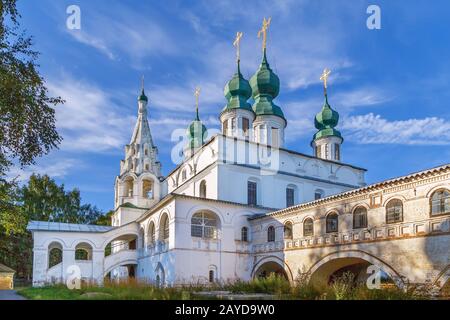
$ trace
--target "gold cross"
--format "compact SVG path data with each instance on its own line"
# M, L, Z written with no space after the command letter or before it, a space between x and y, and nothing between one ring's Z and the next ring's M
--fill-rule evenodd
M332 71L327 68L325 68L320 78L320 79L324 84L324 93L326 96L327 92L327 82L331 72Z
M196 108L198 114L199 97L200 95L200 87L196 87L195 89L195 93L194 94L196 98Z
M243 35L243 33L241 32L237 32L236 35L236 37L233 43L233 46L235 46L237 51L236 52L237 60L239 63L240 59L240 42Z
M268 28L270 25L271 21L271 17L269 17L266 21L266 18L263 19L263 24L261 30L258 31L258 37L259 39L261 37L261 33L263 36L263 41L262 46L263 52L266 48L267 32Z

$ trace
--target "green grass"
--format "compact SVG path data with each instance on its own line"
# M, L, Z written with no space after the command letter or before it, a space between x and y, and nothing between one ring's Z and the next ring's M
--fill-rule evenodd
M118 282L106 282L102 287L90 284L83 284L80 290L70 290L64 285L54 285L37 288L30 287L19 290L18 293L29 299L38 300L174 300L207 299L194 293L201 291L209 291L214 290L228 291L235 294L268 294L273 295L274 299L301 300L400 300L423 299L424 297L417 296L410 292L405 292L395 288L390 288L375 290L370 290L365 286L355 286L349 277L343 277L335 280L333 284L319 291L306 281L297 281L293 287L283 278L272 275L263 279L256 279L247 282L241 281L230 282L222 285L204 286L199 285L159 288L146 283L133 280Z

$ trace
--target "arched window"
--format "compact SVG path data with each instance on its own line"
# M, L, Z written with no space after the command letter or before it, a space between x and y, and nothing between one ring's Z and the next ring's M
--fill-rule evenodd
M200 197L202 198L206 198L206 181L204 180L202 180L200 184L200 190L199 194L200 192Z
M148 149L145 149L144 153L146 157L148 154Z
M48 250L48 268L50 268L59 264L62 263L63 255L62 257L63 249L63 248L61 244L57 242L53 242L49 245Z
M312 218L308 218L304 220L303 225L303 236L313 236L314 234L314 223Z
M315 200L316 200L320 199L324 197L324 191L320 189L316 189L315 192L314 196Z
M155 242L155 225L153 221L151 221L149 226L148 231L147 241L149 245L153 245Z
M270 242L274 242L275 240L275 230L274 226L269 226L267 230L267 241Z
M241 230L241 241L248 242L248 228L246 227L242 227Z
M145 198L149 199L153 199L154 195L153 188L153 181L148 179L144 179L142 184L143 196Z
M367 210L365 207L361 206L360 206L356 208L353 213L353 228L356 229L363 228L367 228L368 223L367 222Z
M402 222L403 220L403 204L401 200L397 199L391 199L386 206L386 223L391 223Z
M219 225L217 217L214 213L206 211L201 211L203 212L198 212L193 215L191 219L191 236L196 237L210 239L217 239L218 235L217 229Z
M450 213L450 193L448 190L442 189L434 192L431 197L431 215L438 215Z
M327 233L338 232L338 214L334 212L329 214L328 214L326 218L326 231Z
M284 225L284 239L293 239L293 230L292 223L290 222L286 222Z
M214 270L210 269L212 270L209 270L209 282L212 283L216 280L215 279Z
M160 222L159 230L160 239L163 241L168 241L169 237L169 219L167 215L168 214L164 214Z
M134 179L132 177L128 177L125 179L124 192L124 196L127 197L133 197L133 193Z
M79 243L75 248L75 260L83 260L85 261L92 260L92 247L90 244L83 242L84 243Z

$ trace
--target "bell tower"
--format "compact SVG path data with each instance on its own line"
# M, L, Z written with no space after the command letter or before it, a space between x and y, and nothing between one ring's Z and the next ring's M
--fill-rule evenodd
M142 80L141 93L138 98L138 115L137 120L130 143L125 146L125 157L120 164L120 175L116 178L115 185L115 205L116 209L121 206L144 208L148 208L158 201L161 196L161 164L157 159L158 153L158 149L153 143L152 137L147 117L147 109L148 99L144 91L144 84Z

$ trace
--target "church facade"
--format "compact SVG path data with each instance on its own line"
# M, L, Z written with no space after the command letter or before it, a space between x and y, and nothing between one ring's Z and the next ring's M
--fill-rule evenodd
M138 100L138 117L130 143L125 146L125 152L115 184L115 208L110 227L31 221L28 228L34 236L33 282L36 286L51 282L66 281L74 272L82 279L102 283L105 277L116 279L131 277L162 285L240 280L248 280L275 272L292 281L305 274L318 283L327 283L332 275L347 268L363 278L369 265L376 265L400 287L410 283L430 283L440 288L447 284L450 273L450 165L440 167L367 186L365 182L365 169L343 162L342 144L344 140L338 129L339 114L331 107L326 89L329 70L322 75L325 92L323 106L314 119L317 130L311 142L311 155L284 148L287 121L281 107L276 104L280 86L279 78L270 67L264 45L261 64L248 82L241 73L239 57L234 75L224 88L227 103L220 113L221 133L210 137L199 116L197 91L197 110L194 120L188 127L182 162L166 176L162 175L157 148L152 139L147 112L148 99L143 88Z

